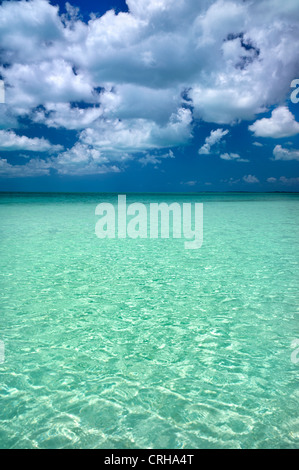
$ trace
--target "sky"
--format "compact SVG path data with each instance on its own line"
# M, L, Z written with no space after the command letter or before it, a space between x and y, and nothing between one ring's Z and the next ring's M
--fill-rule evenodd
M0 104L0 191L37 191L186 192L209 191L299 191L299 0L76 0L69 3L59 0L0 1L0 76L5 88L5 102Z

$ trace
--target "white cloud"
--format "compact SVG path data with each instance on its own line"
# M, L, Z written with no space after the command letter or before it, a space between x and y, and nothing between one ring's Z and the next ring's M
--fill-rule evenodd
M262 144L258 142L253 142L253 145L259 147L263 147L263 144Z
M14 131L10 131L0 130L0 150L5 151L13 151L24 150L36 152L58 152L64 148L60 145L53 145L47 140L43 138L29 138L25 136L20 136L16 135Z
M46 161L39 159L32 159L24 165L12 165L6 161L7 159L0 158L0 177L11 178L35 177L40 176L46 176L50 174L50 164Z
M245 182L250 184L259 183L259 181L257 177L253 175L247 175L243 177L243 181L245 181Z
M40 0L15 2L17 1L2 2L0 12L0 20L1 54L5 63L18 62L22 63L30 62L34 62L46 56L50 56L54 52L55 42L63 40L64 30L63 25L58 15L58 7L50 5L47 1Z
M299 184L299 177L294 177L288 178L284 176L279 177L281 178L269 177L267 180L267 182L272 184L275 183L285 185L289 185L291 186Z
M29 105L38 101L44 102L46 89L49 102L57 102L65 96L65 100L80 99L92 100L92 87L110 84L124 86L120 93L127 93L126 87L137 85L141 87L140 97L142 102L152 90L173 90L177 101L183 88L190 88L189 95L193 99L196 114L209 121L229 122L254 115L270 104L274 104L284 97L296 67L296 50L298 40L293 27L285 28L285 22L296 24L296 4L292 4L292 14L282 16L282 11L277 2L275 8L271 7L271 15L264 15L267 2L210 1L178 0L175 5L169 0L129 1L130 12L116 15L111 11L100 17L93 17L87 25L74 16L68 20L59 16L57 8L42 0L4 2L1 7L0 35L4 62L14 64L13 70L6 68L6 79L14 88L13 93L18 99L23 98ZM268 76L274 77L269 84ZM30 89L29 80L34 86ZM171 109L168 116L175 111ZM69 88L63 85L69 83Z
M165 154L160 154L162 155L156 154L147 154L143 157L139 158L139 162L144 166L148 165L149 164L159 165L161 162L161 160L171 158L171 159L176 158L171 150Z
M130 84L123 84L112 87L108 87L100 94L100 101L104 116L118 118L123 120L130 119L143 119L152 120L161 125L165 125L170 118L171 114L176 113L178 109L182 106L181 88L158 89Z
M247 159L241 158L239 154L233 153L223 153L225 154L221 154L220 157L222 159L230 161L245 162L249 162L249 160Z
M299 150L293 149L286 149L281 146L281 145L276 145L273 151L274 159L275 160L282 160L286 161L295 160L299 161Z
M19 113L26 113L27 110L48 102L52 102L56 103L63 102L79 101L94 102L96 98L93 92L93 87L90 81L87 73L77 72L75 73L71 64L62 59L55 59L51 61L43 61L32 64L22 64L16 63L8 68L0 68L0 70L4 78L5 83L9 84L6 94L6 101L9 106L14 106Z
M179 184L189 186L191 187L196 185L197 183L197 181L195 180L190 180L192 181L182 182Z
M80 108L77 106L73 107L68 103L46 103L44 109L35 110L32 115L33 122L41 123L51 127L57 128L61 127L72 130L80 130L90 126L102 115L102 110L97 106L84 108Z
M6 159L0 158L0 177L16 178L23 177L33 177L50 175L50 170L62 175L70 175L77 176L108 173L110 172L117 173L121 171L119 167L110 163L110 160L99 151L83 144L77 143L74 147L56 156L49 157L44 160L39 158L31 159L24 165L11 165ZM21 155L25 158L29 158L25 155Z
M81 142L115 155L120 153L129 152L139 152L148 149L158 149L173 146L180 145L189 141L192 135L190 126L192 118L190 109L180 108L177 113L171 115L168 123L164 126L159 126L153 121L142 119L127 120L123 121L119 120L100 120L91 128L86 129L81 133L80 138Z
M253 132L256 137L261 137L280 138L287 137L295 135L299 133L299 123L295 121L294 115L289 111L287 107L281 106L272 111L271 118L265 118L258 120L253 124L249 126L249 130Z
M294 185L299 184L299 177L294 177L288 178L283 176L279 178L279 181L283 184L290 185Z
M171 0L127 0L126 2L132 14L137 17L146 18L150 17L155 14L159 13L160 14L168 10L171 5Z
M201 154L208 154L212 153L211 151L211 147L212 147L219 143L223 137L229 133L229 131L220 128L215 130L211 131L210 136L208 136L205 140L205 144L199 149L198 153Z
M18 122L17 117L12 111L6 104L0 104L0 129L18 128Z
M123 155L145 152L152 156L153 150L184 145L192 138L192 124L194 118L220 125L255 119L257 115L283 103L290 91L290 83L298 74L298 62L299 38L297 32L299 21L299 1L286 0L283 5L277 0L270 1L204 0L128 0L129 12L116 15L112 10L101 17L94 15L87 24L81 21L75 10L68 6L68 15L60 16L58 8L43 0L3 2L0 6L0 56L1 62L0 73L5 80L7 107L0 110L0 128L17 128L20 115L49 127L79 130L78 143L101 152L109 159L121 159ZM275 121L279 128L277 135L296 135L299 124L295 122L289 112L283 111L284 125L274 112L267 122L256 121L251 127L257 136L260 132L274 135ZM213 144L212 140L201 147L200 153L210 153Z
M243 119L252 119L256 115L266 110L269 106L280 103L289 91L291 81L298 71L294 49L299 47L298 35L294 34L298 23L298 4L293 3L293 16L281 17L281 7L276 10L266 2L245 2L241 5L234 2L220 1L212 5L201 21L209 23L208 31L212 31L209 37L209 50L212 50L210 74L204 66L204 72L198 82L194 84L190 93L195 107L195 115L209 122L230 123ZM267 15L261 7L260 3L267 4L271 14ZM215 45L220 35L223 44ZM230 30L226 30L227 36L225 36L225 29L228 25Z
M109 164L109 159L98 150L86 145L77 142L74 147L60 154L56 157L51 158L49 161L51 168L55 169L59 174L68 175L78 175L101 174L111 172L120 172L120 170L117 166Z

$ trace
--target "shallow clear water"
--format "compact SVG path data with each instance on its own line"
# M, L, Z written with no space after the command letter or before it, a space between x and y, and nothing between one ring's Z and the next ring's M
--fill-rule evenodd
M0 285L1 291L0 338L5 344L5 362L0 365L0 448L297 448L299 443L298 384L299 364L291 360L293 339L299 338L298 245L299 197L295 194L128 195L128 202L204 202L204 243L200 250L185 250L182 239L99 240L95 235L95 206L101 202L116 202L117 195L46 195L2 194L0 198Z

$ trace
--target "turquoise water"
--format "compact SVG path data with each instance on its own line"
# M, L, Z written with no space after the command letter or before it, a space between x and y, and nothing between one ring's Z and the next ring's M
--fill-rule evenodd
M299 338L298 245L299 195L293 194L241 194L130 195L127 202L204 202L204 242L200 250L186 250L181 239L101 239L95 237L95 206L102 202L116 202L117 195L5 194L0 195L0 285L1 293L0 338L5 344L5 362L0 365L0 448L299 448L298 383L299 364L291 360L293 339Z

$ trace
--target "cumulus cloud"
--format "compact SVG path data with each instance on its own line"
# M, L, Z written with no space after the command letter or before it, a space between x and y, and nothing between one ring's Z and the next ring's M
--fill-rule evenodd
M299 161L299 150L293 149L288 149L284 148L280 145L276 145L273 151L274 160L282 160L286 161L295 160Z
M111 172L115 173L122 171L115 165L111 165L108 158L102 154L99 150L87 145L79 143L76 143L74 147L52 158L48 161L50 166L60 174L65 175L78 175L101 174Z
M34 122L44 124L49 127L60 128L65 128L71 130L80 130L92 125L92 123L102 115L102 110L97 106L82 108L75 106L72 107L70 103L46 103L42 109L38 109L33 112L31 117Z
M145 166L149 164L159 165L163 159L166 159L171 158L171 159L175 158L174 154L171 150L168 152L160 155L158 154L147 154L143 157L140 158L139 161L143 166Z
M165 125L172 114L176 112L184 104L186 104L181 96L181 88L158 89L130 84L122 84L111 87L107 87L101 92L100 99L101 107L103 115L121 119L143 119L152 120L161 125Z
M160 126L154 121L142 119L130 119L122 121L118 119L112 120L100 120L92 127L88 128L81 132L80 136L80 140L84 143L115 155L120 153L129 152L139 152L148 149L158 149L181 144L187 143L192 136L190 126L192 118L191 111L185 108L180 108L177 112L171 115L169 120L165 126Z
M46 176L50 174L50 164L46 161L39 159L32 159L24 165L12 165L8 163L7 159L0 158L0 176L8 178L20 178L29 177Z
M14 106L19 113L26 113L26 111L49 101L56 103L65 102L74 102L79 101L94 102L96 98L93 88L86 72L76 72L71 64L62 59L54 59L50 61L43 61L32 64L14 63L9 68L0 67L1 74L3 75L5 83L9 84L6 94L6 101L10 106Z
M281 106L272 111L271 118L265 118L258 120L253 124L249 126L249 130L253 132L256 137L263 137L278 138L289 137L295 135L299 133L299 123L295 121L295 117L289 110L286 106Z
M18 128L18 121L17 117L13 111L5 104L0 104L0 129Z
M283 103L289 91L291 81L299 73L297 52L299 48L298 25L298 1L288 0L281 5L278 0L243 1L229 0L127 0L129 11L116 14L111 10L102 15L92 15L88 22L83 22L77 9L67 6L67 15L61 15L58 8L43 0L3 2L0 6L0 56L1 62L0 73L6 83L6 107L0 110L0 129L12 129L22 125L22 118L49 127L78 131L78 144L88 148L87 155L93 149L109 160L126 161L131 156L140 152L152 155L154 150L188 144L192 138L193 124L196 119L221 125L256 119L257 115ZM250 127L256 136L276 136L296 135L299 126L285 107L280 106L270 119L257 121ZM217 128L206 140L199 153L208 155L227 132ZM84 164L91 170L96 164L87 159ZM102 163L102 169L110 168L108 163ZM233 154L227 154L230 160L234 160Z
M250 174L248 175L243 176L243 181L245 181L245 182L250 184L259 183L259 179L255 176Z
M0 130L0 150L5 151L11 151L24 150L36 152L51 152L49 153L58 152L64 148L60 145L53 145L47 140L43 138L29 138L25 136L18 136L14 131L10 131Z
M220 128L215 130L211 131L210 136L208 136L205 140L205 144L199 149L198 153L201 154L210 154L211 152L211 147L212 147L219 143L223 137L229 133L229 131Z
M117 173L121 171L116 165L111 164L109 159L103 155L97 150L89 147L83 144L77 143L74 147L61 153L56 156L52 156L45 159L35 158L30 159L25 165L12 165L6 159L0 158L0 176L12 178L46 176L50 175L50 170L61 175L70 175L77 176L108 173L110 172ZM28 158L26 155L21 156Z
M283 176L279 178L279 181L283 184L291 185L295 185L299 183L299 177L294 177L288 178Z
M191 187L196 185L197 183L197 181L195 180L189 180L191 181L184 182L180 182L181 185L185 185Z
M224 160L230 161L245 162L249 162L249 160L247 159L241 158L239 154L235 153L225 153L220 155L220 158Z
M0 17L1 54L4 63L25 63L39 61L45 57L52 56L51 51L55 53L54 49L57 42L63 41L64 37L64 30L62 22L58 15L58 7L50 5L47 1L42 0L24 1L19 2L13 1L1 3Z
M275 183L286 185L297 185L299 182L299 177L294 177L288 178L284 176L279 177L281 178L269 177L267 180L267 182L272 184Z

